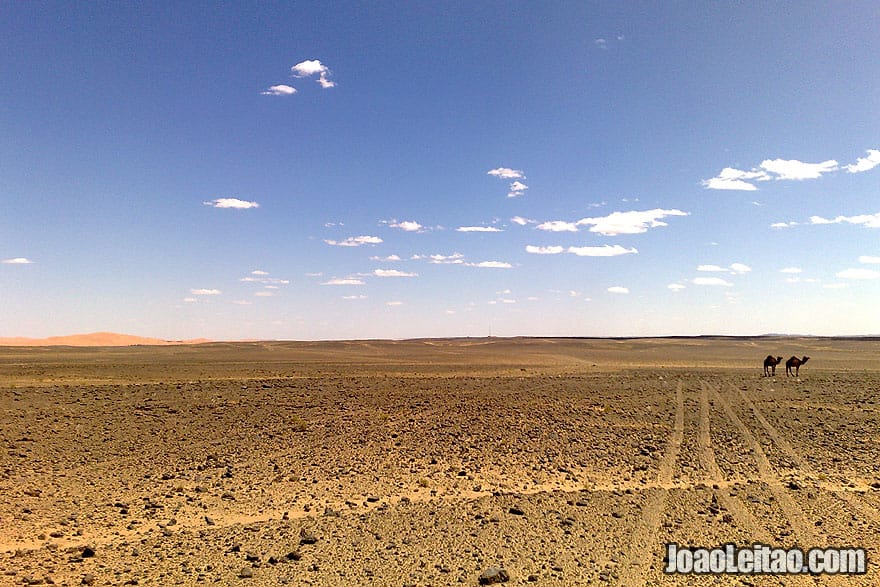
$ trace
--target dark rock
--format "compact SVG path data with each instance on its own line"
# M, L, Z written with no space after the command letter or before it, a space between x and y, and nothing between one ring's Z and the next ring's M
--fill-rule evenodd
M253 578L254 574L253 569L250 567L243 567L240 571L238 576L243 579L246 578Z
M490 567L482 572L479 578L479 585L486 585L506 582L510 580L510 575L505 569L498 567Z
M303 527L300 532L300 544L309 545L315 544L319 539L310 531Z
M81 557L84 558L90 558L95 556L95 550L89 546L85 546L82 551L81 553Z
M508 512L513 515L523 516L526 513L520 508L515 506L510 508L509 508Z

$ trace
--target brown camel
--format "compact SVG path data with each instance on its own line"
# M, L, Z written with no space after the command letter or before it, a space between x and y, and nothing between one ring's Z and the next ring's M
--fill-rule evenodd
M787 376L790 375L797 377L799 371L799 367L804 364L808 361L810 357L804 355L800 360L797 356L793 356L786 361L786 372ZM794 373L792 373L792 368L794 368Z
M772 355L768 355L764 361L764 376L775 376L775 367L782 362L783 358L781 357L773 357Z

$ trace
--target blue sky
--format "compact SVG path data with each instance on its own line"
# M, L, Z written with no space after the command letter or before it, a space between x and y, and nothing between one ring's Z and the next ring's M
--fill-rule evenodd
M0 336L46 336L105 330L164 338L313 339L510 335L604 336L761 333L880 334L880 105L880 4L868 1L839 3L692 2L326 3L230 4L6 3L0 16Z

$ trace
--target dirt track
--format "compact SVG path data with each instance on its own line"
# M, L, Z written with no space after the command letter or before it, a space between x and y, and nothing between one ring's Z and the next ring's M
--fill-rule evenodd
M480 574L493 566L505 568L512 584L707 584L715 578L664 576L665 542L687 545L862 546L868 549L869 573L859 577L722 577L721 584L877 585L880 550L880 361L875 341L679 339L639 341L494 339L408 342L211 344L194 347L95 349L2 349L0 361L0 584L35 582L112 584L477 585ZM761 378L763 355L811 355L799 378Z

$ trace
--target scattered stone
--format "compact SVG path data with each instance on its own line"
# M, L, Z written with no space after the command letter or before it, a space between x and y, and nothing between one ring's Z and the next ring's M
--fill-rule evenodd
M513 515L522 516L526 515L525 514L524 510L516 506L509 508L508 512Z
M794 480L790 480L787 485L789 489L794 490L798 490L802 489L802 485L798 483L798 482Z
M300 544L309 545L315 544L319 539L310 531L303 527L300 532Z
M506 582L510 580L510 575L504 568L496 567L489 567L480 574L479 581L479 585L486 585Z
M80 556L83 558L90 558L95 556L95 550L89 546L85 546L82 551Z
M254 574L253 569L250 567L243 567L240 571L238 576L243 579L248 578L253 578Z
M81 584L86 585L91 585L95 583L96 579L96 578L93 574L89 573L86 574L82 576Z
M285 556L286 559L292 561L299 561L302 557L301 553L297 550L293 550L295 551L288 552Z
M210 526L214 526L215 524L215 520L209 516L205 515L204 519L206 524Z

